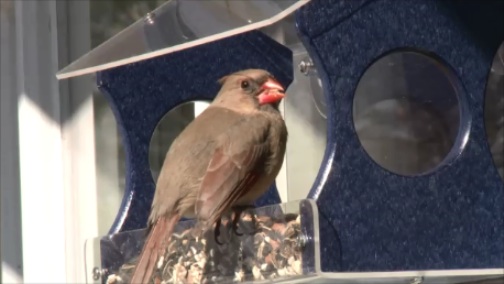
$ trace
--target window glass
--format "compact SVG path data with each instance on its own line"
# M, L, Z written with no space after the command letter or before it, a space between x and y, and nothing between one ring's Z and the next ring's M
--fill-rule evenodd
M450 69L436 59L418 52L408 51L397 51L384 56L372 64L363 75L356 89L353 107L353 116L355 129L362 146L372 159L378 164L391 172L403 175L414 175L426 173L440 165L452 148L458 134L460 119L458 95L450 73Z

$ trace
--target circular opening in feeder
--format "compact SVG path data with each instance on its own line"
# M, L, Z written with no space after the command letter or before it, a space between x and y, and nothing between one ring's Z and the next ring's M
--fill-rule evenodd
M356 89L353 104L353 117L355 130L362 146L370 157L379 165L393 173L409 176L428 173L436 168L453 155L449 155L450 151L460 153L468 137L459 133L462 109L460 90L453 74L449 68L439 60L417 51L403 50L386 54L369 66L360 80ZM461 138L457 139L460 134Z
M167 152L175 138L185 129L189 123L193 120L208 106L209 102L203 101L192 101L180 105L174 108L164 115L156 127L151 138L149 149L149 163L152 176L154 181L156 182Z
M500 176L504 181L504 43L502 43L497 51L492 64L487 83L485 97L485 104L484 115L486 132L491 154L495 165Z

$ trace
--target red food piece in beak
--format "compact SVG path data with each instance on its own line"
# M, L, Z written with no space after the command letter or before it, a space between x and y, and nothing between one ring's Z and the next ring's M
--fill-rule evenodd
M281 100L285 97L284 89L282 85L278 82L275 80L271 78L269 78L261 87L263 91L258 95L259 103L261 105L269 104L277 102Z

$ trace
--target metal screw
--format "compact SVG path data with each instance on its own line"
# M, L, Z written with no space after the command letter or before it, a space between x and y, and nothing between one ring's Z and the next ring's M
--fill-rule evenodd
M412 284L421 284L423 281L424 280L423 277L416 277L409 283Z
M154 23L154 19L155 15L152 13L147 13L144 20L147 24L153 25Z
M106 272L107 274L107 269L101 269L98 267L94 267L92 272L93 276L93 280L98 280L105 275Z
M309 239L305 234L301 233L297 235L296 242L296 248L301 250L302 249L305 247L309 240Z
M314 66L313 62L309 59L305 59L300 62L298 66L300 72L306 76L310 75L311 71L313 71L315 66Z

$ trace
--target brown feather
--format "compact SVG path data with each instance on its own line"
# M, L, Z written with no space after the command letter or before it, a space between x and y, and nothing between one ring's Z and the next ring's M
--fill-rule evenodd
M230 76L225 76L221 78L217 81L220 85L223 85L228 78Z
M244 195L246 191L254 186L261 172L261 167L268 152L265 144L259 144L242 147L239 145L233 145L245 150L235 154L225 154L231 152L230 143L227 143L216 150L201 184L196 202L196 214L200 219L207 220L209 225L213 224L225 209L229 209L238 199Z
M285 124L276 105L268 106L260 105L257 96L261 86L272 75L263 70L249 69L225 76L218 81L222 85L221 90L209 107L185 128L172 144L167 154L159 176L148 222L151 228L132 278L133 283L144 283L149 282L159 256L165 252L167 242L173 231L174 226L181 216L197 219L197 228L204 224L205 229L211 226L223 212L236 205L250 205L270 187L279 171L283 161L287 136ZM243 80L250 80L252 89L245 90L241 87Z
M169 241L169 238L172 234L174 228L180 218L180 214L175 214L170 217L165 217L165 216L158 218L156 222L150 230L134 271L130 283L134 284L139 283L148 283L151 277L159 257L164 254Z

